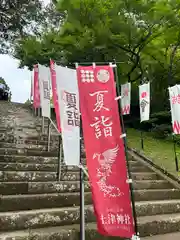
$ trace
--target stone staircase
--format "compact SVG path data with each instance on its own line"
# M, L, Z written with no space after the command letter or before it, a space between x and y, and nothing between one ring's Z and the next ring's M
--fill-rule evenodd
M76 168L68 168L64 173L60 182L57 182L57 152L56 145L52 143L50 152L46 152L47 141L47 137L43 136L38 133L38 123L29 111L23 105L4 103L0 104L0 114L2 114L0 126L0 233L0 240L80 240L79 231L80 213L79 208L80 200L79 191L80 187L79 180L79 170ZM141 161L137 161L134 157L130 157L130 164L135 192L136 208L140 235L142 240L170 240L168 239L180 240L180 210L180 192L179 188L168 181L160 175L155 172L146 164ZM93 211L91 196L88 181L85 181L85 203L86 237L87 240L110 239L121 239L113 237L103 237L98 234L96 230L96 220ZM18 123L14 126L12 122ZM17 139L22 141L18 143ZM56 139L55 135L52 139Z

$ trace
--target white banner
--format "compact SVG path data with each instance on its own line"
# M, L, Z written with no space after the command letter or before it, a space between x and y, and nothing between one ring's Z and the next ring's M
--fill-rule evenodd
M150 83L145 84L141 85L139 87L139 96L140 112L140 116L141 122L149 120L150 110Z
M130 110L131 98L131 83L127 83L122 85L121 86L121 107L122 115L126 115L130 114Z
M67 165L72 165L79 166L80 160L80 130L79 126L80 126L79 103L79 96L77 78L76 70L71 69L59 66L56 65L57 90L58 94L58 99L60 111L61 126L63 146L64 156L64 160Z
M174 86L169 88L170 104L171 108L172 124L173 132L176 134L180 134L180 85L176 85Z
M50 71L48 67L43 66L39 64L38 66L39 68L39 79L40 97L41 101L42 115L44 117L50 118L51 113L50 106Z

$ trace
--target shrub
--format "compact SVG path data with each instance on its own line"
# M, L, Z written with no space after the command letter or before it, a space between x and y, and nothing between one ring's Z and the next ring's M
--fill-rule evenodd
M155 122L157 123L156 124L160 125L163 124L170 124L171 122L171 115L169 111L161 111L163 112L158 112L151 115L151 118L155 118L159 120Z
M165 139L172 131L172 126L168 124L162 124L160 125L156 125L151 131L154 137L160 139Z

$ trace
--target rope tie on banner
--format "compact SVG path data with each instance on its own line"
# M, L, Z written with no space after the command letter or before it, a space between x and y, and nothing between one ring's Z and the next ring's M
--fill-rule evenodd
M126 182L127 183L131 184L132 182L133 184L133 180L131 179L127 179Z
M121 139L126 137L126 133L122 134L120 136Z
M121 99L121 96L119 96L115 98L116 101Z

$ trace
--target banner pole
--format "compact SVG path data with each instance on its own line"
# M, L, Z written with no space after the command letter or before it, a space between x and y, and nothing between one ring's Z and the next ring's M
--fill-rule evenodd
M47 149L48 153L50 150L50 145L51 133L50 129L51 125L50 119L48 119L48 136Z
M85 240L85 211L84 206L85 208L84 195L84 172L82 168L80 167L79 172L80 170L80 240ZM80 166L82 165L82 151L81 149L82 139L81 122L80 125Z
M85 206L84 199L84 173L82 168L80 168L80 217L81 221L80 226L80 240L85 240L85 213L84 204ZM80 164L82 164L81 153L81 138L80 141Z
M174 151L175 161L176 171L179 172L179 167L177 155L176 146L175 136L176 135L172 134L173 138L173 143Z
M60 181L61 177L61 169L62 155L62 146L61 141L61 137L59 134L59 141L58 156L58 166L57 177L57 181Z
M143 133L141 129L141 147L143 151L144 149L144 144Z
M137 216L135 207L135 203L134 192L132 182L132 178L130 170L130 166L128 156L127 148L127 144L125 128L122 114L121 109L121 103L119 100L119 111L121 124L122 130L122 134L126 137L122 138L124 139L125 155L126 155L127 166L129 181L130 191L132 204L132 208L134 220L134 224L136 236L139 236L137 220ZM117 93L119 97L121 93L120 90L120 85L118 76L116 60L114 58L114 62L116 65L114 69L115 71L115 78Z
M46 118L42 117L42 135L44 132L44 125L45 119Z
M80 189L80 240L85 240L85 209L84 192L84 172L82 167L79 167L79 173ZM80 140L80 158L79 162L80 166L81 166L82 166L83 162L82 164L82 151L81 147L82 143L82 135L83 137L82 130L82 123L81 114L80 116L80 127L79 125L80 133L80 137L79 142ZM78 67L78 63L75 63L76 70Z

